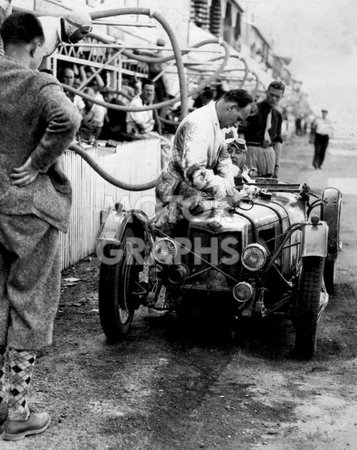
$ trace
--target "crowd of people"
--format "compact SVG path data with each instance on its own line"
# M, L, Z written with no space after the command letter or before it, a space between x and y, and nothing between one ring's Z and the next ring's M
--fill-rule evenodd
M81 123L78 133L78 140L88 143L92 143L99 139L118 141L127 141L144 138L152 131L161 132L161 125L156 111L151 109L145 111L129 112L99 105L95 100L118 106L137 107L150 106L156 101L155 94L155 83L147 77L141 81L135 77L130 80L124 80L122 89L116 92L105 84L98 74L95 80L88 83L85 78L81 80L80 73L76 75L74 69L70 67L65 67L58 78L64 85L75 88L87 96L83 98L79 95L67 90L66 94L78 110L82 117Z

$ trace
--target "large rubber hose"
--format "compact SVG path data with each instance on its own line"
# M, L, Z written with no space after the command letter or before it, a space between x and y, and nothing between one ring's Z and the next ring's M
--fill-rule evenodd
M123 105L115 105L98 100L84 93L83 92L65 84L62 84L63 88L68 91L87 99L92 102L110 109L128 112L146 111L156 109L160 109L167 106L171 106L182 100L182 94L180 91L180 96L173 99L158 103L155 103L151 105L139 107ZM215 38L206 40L194 45L195 48L212 43L220 44L224 48L225 52L222 63L220 65L213 74L204 81L196 88L187 93L187 97L194 95L200 92L219 76L226 65L230 56L228 44ZM112 42L100 36L95 37L105 43L112 44ZM138 55L133 54L131 58L136 59ZM181 119L183 114L181 110ZM187 104L187 98L186 99Z
M247 62L244 58L239 55L233 55L235 54L229 56L232 58L236 58L243 62L244 68L244 75L242 79L239 83L239 88L243 88L244 85L247 79L249 72L249 70ZM207 62L214 62L219 60L223 58L223 56L217 56L213 58L208 60L200 64L207 64ZM203 69L198 67L190 67L190 71L191 70L195 72L200 72L202 73L206 71L203 67ZM236 69L230 69L230 71L234 71ZM225 71L227 70L223 70L223 74Z
M160 63L172 60L176 56L172 56L157 58L153 58L137 55L130 51L124 50L122 53L127 56L137 60L141 62L152 63ZM63 14L57 13L53 13L51 14L46 11L32 11L14 6L13 9L16 12L30 12L37 16L63 17ZM240 88L243 88L249 73L248 65L244 58L240 56L236 55L230 55L239 59L244 63L245 67L245 74L244 78L240 81ZM188 93L188 96L191 96L203 89L214 80L210 79L210 81L203 83L195 90ZM92 37L107 43L112 43L112 41L106 40L101 36L94 33L89 33ZM92 19L95 19L105 17L109 17L109 15L105 16L101 15L102 12L91 13ZM192 48L197 48L200 46L204 45L206 41L193 45ZM223 57L221 56L210 59L206 62L213 62ZM182 55L189 53L189 50L181 52ZM163 106L171 106L166 104Z
M71 144L69 149L74 151L78 154L101 176L112 185L130 191L142 191L150 189L156 186L157 179L151 181L143 184L133 185L118 180L103 170L79 145ZM126 111L138 111L143 110L156 109L176 103L179 99L177 98L167 102L162 102L159 104L150 105L149 107L138 108L125 106L115 105L97 100L83 93L83 92L63 84L63 87L67 90L90 100L93 102L111 109ZM227 44L223 42L220 42L216 39L212 39L195 45L205 45L208 43L220 43L225 49L226 53L223 61L215 73L197 88L191 91L188 95L193 95L193 93L199 92L203 89L202 84L207 85L220 73L227 63L229 58L229 48Z
M156 186L157 179L153 180L149 182L135 185L120 181L115 178L98 165L97 163L83 148L76 144L72 143L68 149L73 151L82 157L101 177L111 184L119 188L129 191L144 191L152 188Z
M91 15L92 20L106 17L126 15L134 14L139 15L145 15L155 19L159 22L166 32L170 40L174 52L179 79L181 107L181 118L184 118L188 112L188 103L187 88L182 57L179 45L171 27L162 15L150 9L144 8L121 8L119 9L109 9L111 10L92 12Z
M182 55L176 38L171 28L165 19L159 14L150 9L140 8L122 8L104 11L92 12L91 15L92 19L97 19L107 17L133 14L142 15L146 15L157 20L165 30L169 37L174 53L179 78L180 90L180 97L171 100L146 107L139 108L129 107L123 107L99 101L67 85L62 86L70 92L77 94L92 101L92 102L111 109L126 111L142 111L161 108L164 106L169 106L174 104L181 99L181 118L186 117L188 110L188 97ZM108 182L120 188L131 191L140 191L150 189L156 185L156 179L144 184L133 185L117 180L109 174L104 171L81 147L75 144L71 144L69 148L81 156L94 170ZM223 62L212 76L195 89L190 92L190 96L200 91L214 80L223 69L227 63L229 58L229 46L224 42L215 39L204 41L205 44L219 42L225 49L225 54Z

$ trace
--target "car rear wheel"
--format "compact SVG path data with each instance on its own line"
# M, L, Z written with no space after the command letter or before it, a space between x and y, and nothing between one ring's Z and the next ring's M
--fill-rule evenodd
M111 245L106 247L106 252L117 255L116 264L101 264L99 282L99 312L101 325L105 335L109 343L115 343L120 341L129 332L132 322L138 298L135 294L138 285L139 275L139 267L135 255L134 243L129 240L134 236L133 230L128 226L124 233L121 245Z
M324 294L322 289L324 268L324 258L318 257L305 257L302 261L302 268L298 284L298 289L296 303L296 320L295 324L296 330L296 337L295 346L297 354L300 358L308 359L313 356L316 346L316 339L317 327L321 305L321 299Z

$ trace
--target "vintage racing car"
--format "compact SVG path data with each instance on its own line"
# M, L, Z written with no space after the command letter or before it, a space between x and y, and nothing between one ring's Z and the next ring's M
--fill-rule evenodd
M99 309L102 328L109 342L117 342L129 332L135 310L142 305L152 308L182 311L200 311L213 314L222 314L237 321L249 319L264 319L274 314L279 314L292 319L296 333L295 346L298 357L311 358L315 350L317 326L322 313L328 302L328 295L333 289L335 273L335 263L340 247L339 227L342 197L340 191L334 188L325 188L321 195L313 194L306 185L286 184L274 179L258 179L237 188L245 190L245 197L235 205L201 212L189 219L187 235L183 238L174 238L155 228L152 221L140 210L123 211L119 203L115 209L106 212L97 240L97 253L101 261L99 292Z

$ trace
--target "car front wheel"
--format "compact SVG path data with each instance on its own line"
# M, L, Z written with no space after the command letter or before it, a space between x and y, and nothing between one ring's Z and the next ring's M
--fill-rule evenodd
M298 283L298 288L296 302L296 319L295 323L296 331L296 337L295 346L297 354L300 358L308 359L312 357L316 348L316 338L317 328L323 297L324 299L323 286L324 258L318 257L305 257L302 261L302 268Z
M102 328L106 336L109 343L115 343L119 341L128 333L132 323L135 309L137 306L137 296L134 295L138 285L139 269L135 256L133 245L130 239L135 235L130 227L125 230L121 245L108 247L107 252L118 255L117 259L115 264L106 264L102 263L100 268L99 289L99 312Z

